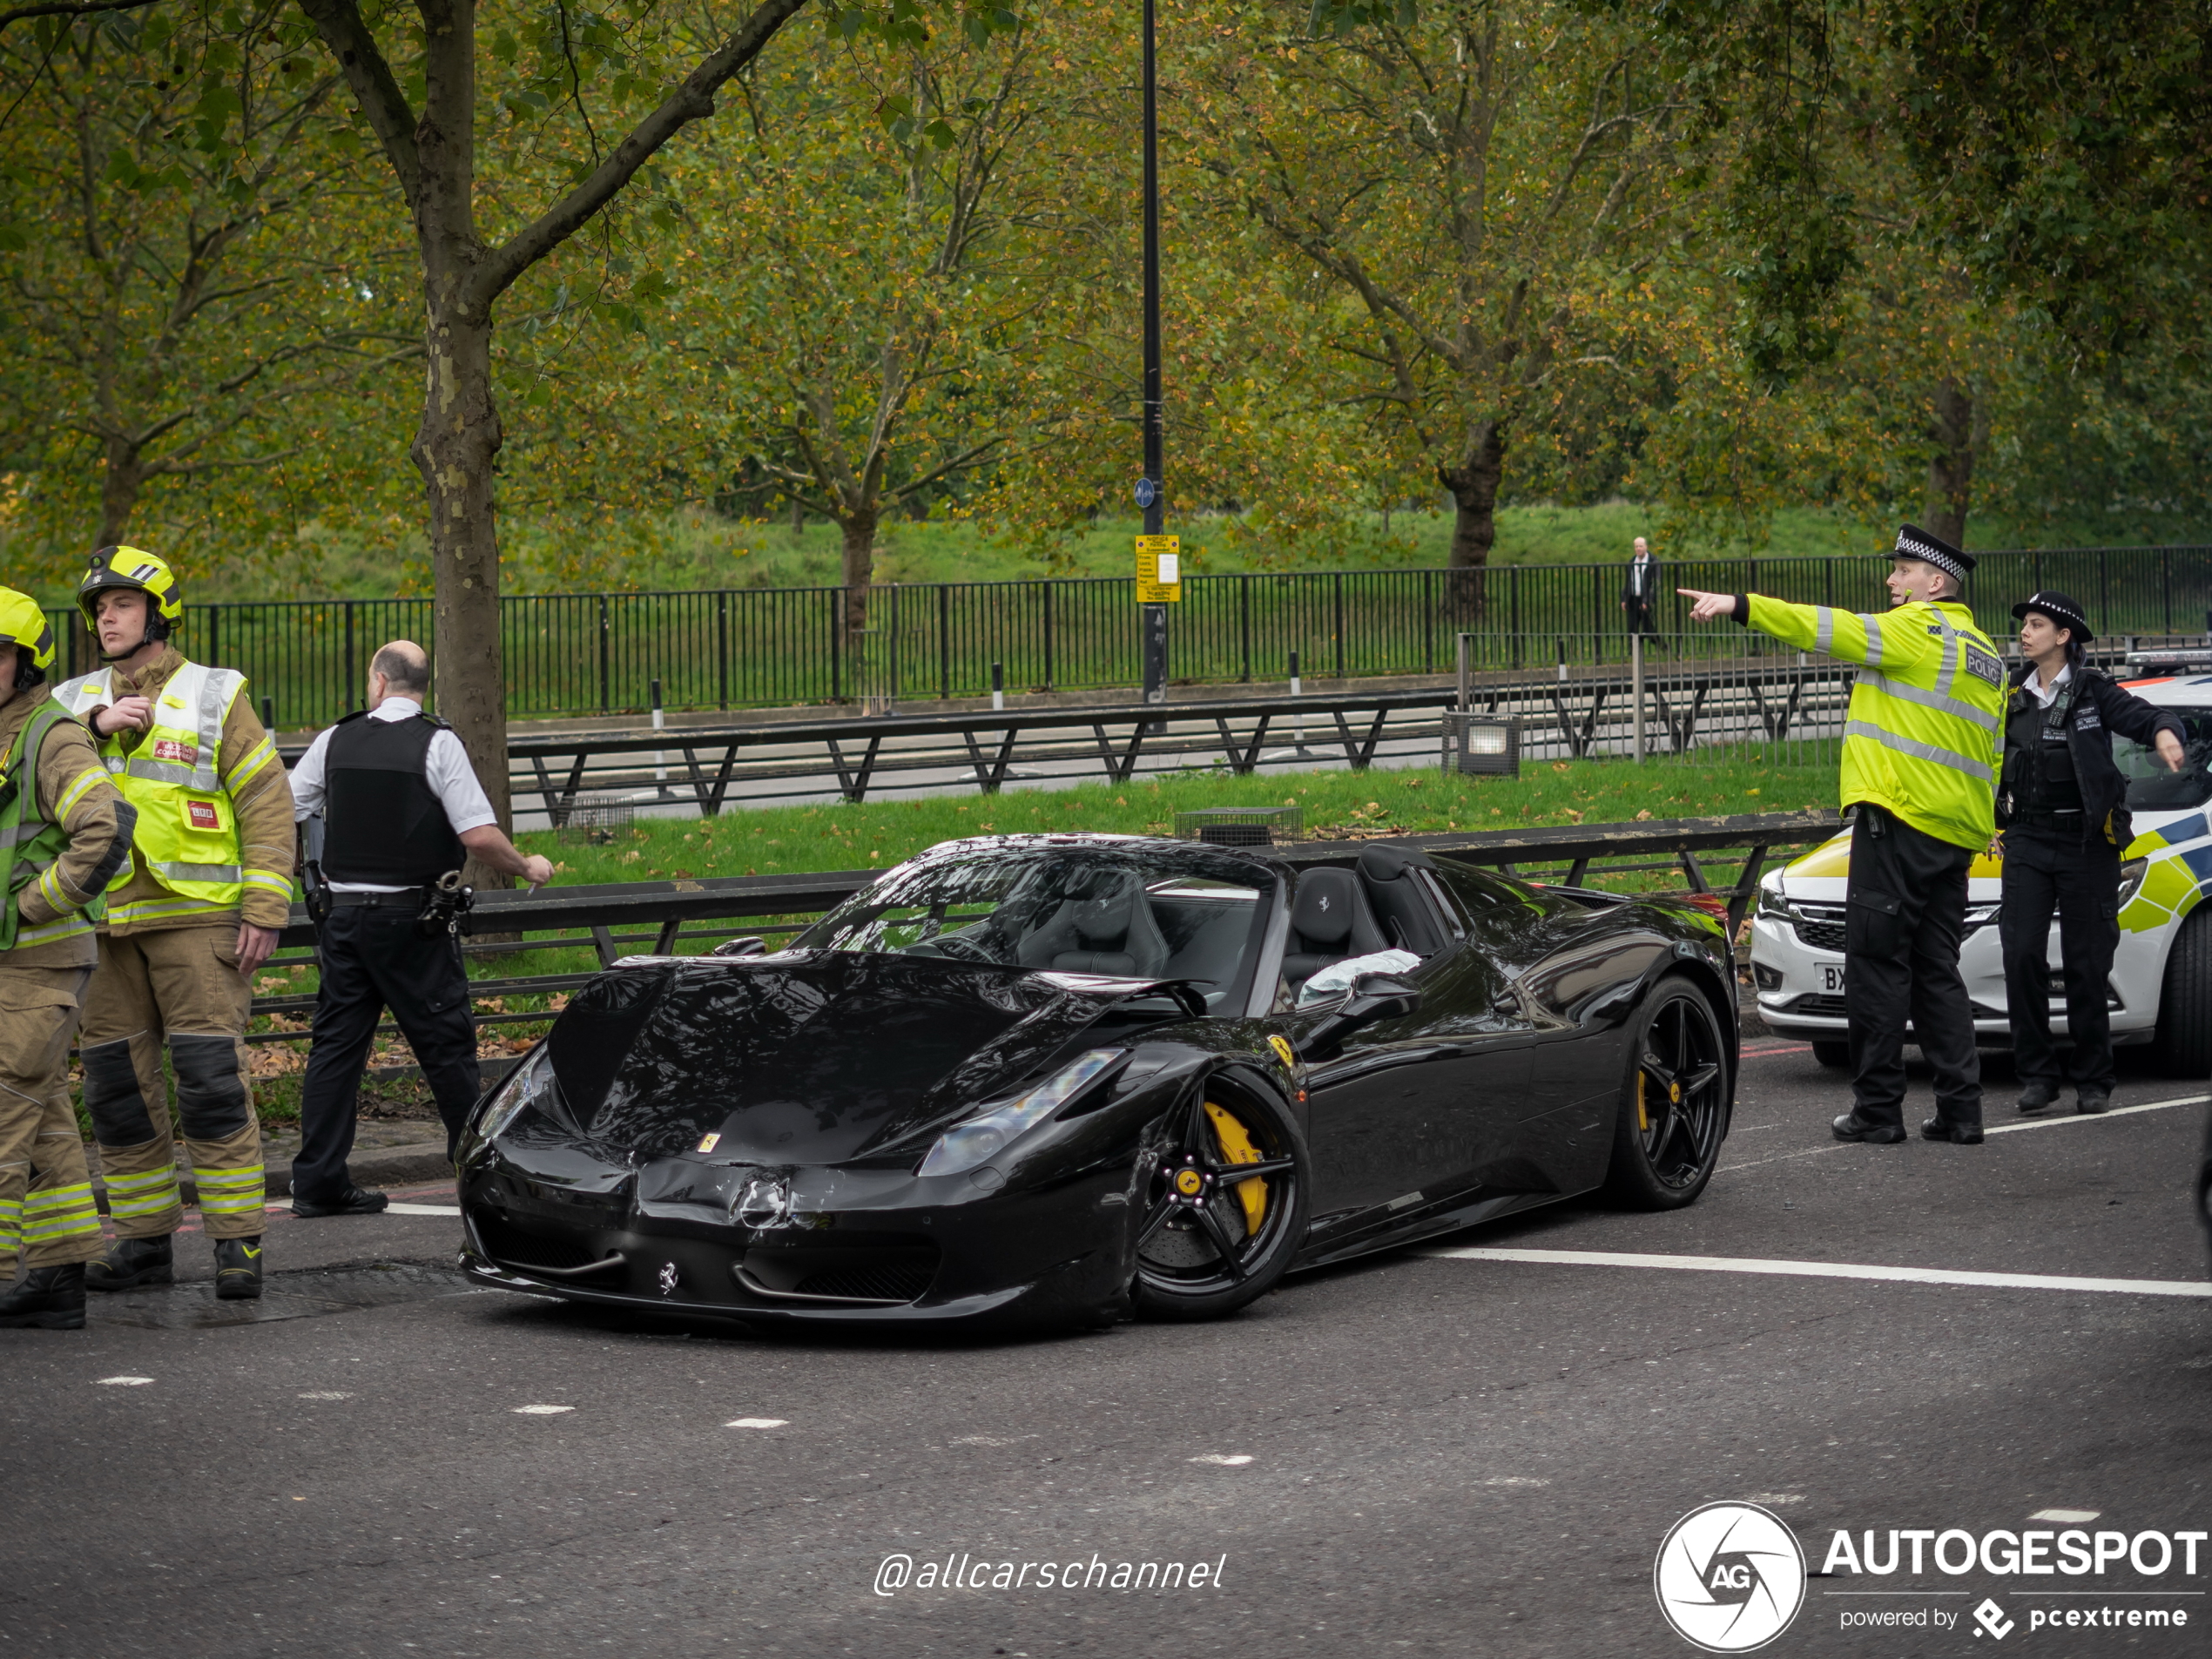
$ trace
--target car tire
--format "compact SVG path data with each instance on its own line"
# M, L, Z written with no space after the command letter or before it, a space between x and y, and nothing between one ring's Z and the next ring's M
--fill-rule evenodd
M1286 1103L1258 1082L1236 1084L1217 1073L1161 1123L1137 1226L1131 1303L1138 1318L1188 1322L1217 1318L1237 1312L1271 1289L1287 1271L1305 1236L1312 1163L1305 1140ZM1252 1180L1264 1182L1257 1208L1245 1194Z
M1811 1050L1814 1060L1820 1066L1832 1069L1848 1069L1851 1065L1850 1046L1847 1041L1816 1040L1811 1042Z
M2183 921L2169 951L2164 972L2155 1042L2156 1062L2167 1076L2201 1079L2212 1075L2212 905L2203 905Z
M1685 975L1669 974L1648 993L1634 1027L1604 1190L1612 1199L1629 1207L1651 1211L1676 1210L1695 1202L1710 1179L1727 1128L1733 1096L1733 1067L1722 1022L1706 993Z

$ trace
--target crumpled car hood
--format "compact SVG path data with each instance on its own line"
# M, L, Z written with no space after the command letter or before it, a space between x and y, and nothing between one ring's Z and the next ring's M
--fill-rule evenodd
M1112 981L1080 990L1031 971L876 954L814 951L752 959L711 959L621 970L596 981L569 1004L549 1037L553 1068L576 1124L599 1143L659 1157L686 1150L715 1134L714 1157L780 1165L824 1164L867 1157L941 1129L1030 1073L1140 982Z

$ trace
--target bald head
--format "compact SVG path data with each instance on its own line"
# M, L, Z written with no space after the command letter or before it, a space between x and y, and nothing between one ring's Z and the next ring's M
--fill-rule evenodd
M396 695L420 700L428 696L430 681L428 658L423 649L414 642L402 639L391 642L380 648L372 658L369 703L373 708L387 696Z

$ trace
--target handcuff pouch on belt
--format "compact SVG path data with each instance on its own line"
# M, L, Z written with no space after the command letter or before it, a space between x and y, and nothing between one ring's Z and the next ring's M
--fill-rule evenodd
M462 872L455 870L445 873L425 887L425 901L415 922L419 935L433 940L442 935L456 936L462 929L462 918L473 910L474 889L462 884Z

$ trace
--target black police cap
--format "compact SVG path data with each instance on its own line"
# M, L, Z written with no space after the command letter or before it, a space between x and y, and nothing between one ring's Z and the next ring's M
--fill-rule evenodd
M2031 612L2042 614L2057 625L2072 631L2074 642L2085 644L2092 642L2095 637L2080 606L2070 597L2056 590L2040 590L2012 608L2012 614L2017 619L2025 619Z
M1963 582L1976 566L1975 558L1946 541L1912 524L1905 524L1900 529L1892 557L1918 559L1949 574Z

